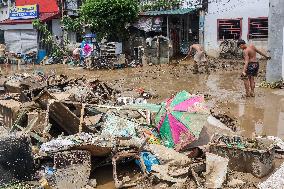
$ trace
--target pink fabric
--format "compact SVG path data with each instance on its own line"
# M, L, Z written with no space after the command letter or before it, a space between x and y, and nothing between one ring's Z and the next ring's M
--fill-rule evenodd
M87 44L86 43L83 49L83 53L84 51L83 55L84 54L87 56L89 56L92 50L91 46Z
M190 113L192 110L190 107L194 105L196 103L202 102L204 101L203 97L199 96L196 96L182 102L174 107L174 111L183 111L187 112L187 111L191 110Z
M87 44L84 46L84 51L86 52L90 52L92 48Z
M168 116L171 129L172 137L175 144L178 144L180 141L180 137L183 133L184 134L186 135L188 139L192 140L194 138L189 132L188 128L187 128L172 115L169 113L168 112ZM190 140L189 142L191 142Z

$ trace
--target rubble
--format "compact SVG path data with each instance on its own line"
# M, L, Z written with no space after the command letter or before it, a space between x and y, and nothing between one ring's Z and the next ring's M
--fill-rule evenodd
M98 156L105 156L111 153L112 149L115 148L116 144L117 144L115 138L104 137L100 135L96 135L89 133L81 133L74 135L70 135L66 137L59 137L43 144L41 145L40 152L45 153L53 153L58 152L64 150L70 150L74 149L81 150L89 150L93 155Z
M27 181L31 180L34 174L34 166L31 145L30 137L18 132L17 134L12 134L5 136L1 136L0 140L1 144L0 149L0 174L1 172L0 181L0 186L13 182L23 181Z
M260 189L267 189L267 188L271 189L275 189L282 188L284 183L283 177L284 173L284 164L282 164L278 170L265 181L259 184L258 187Z
M156 156L160 163L161 164L153 164L151 168L153 172L153 174L159 178L159 179L175 183L184 183L186 180L186 176L183 178L178 178L181 176L187 175L189 171L190 167L189 166L191 162L191 161L186 155L179 153L172 149L167 148L165 147L166 146L150 144L148 148L149 151Z
M206 153L206 178L205 187L208 188L222 188L222 186L226 178L227 171L229 160L225 158L209 153Z
M255 176L261 178L265 176L270 173L273 168L273 163L275 147L274 146L273 141L266 139L257 139L253 140L245 139L239 136L228 136L220 134L219 135L215 135L210 143L210 152L225 157L229 159L229 169L241 172L251 173Z
M205 98L201 95L195 95L183 91L166 101L159 104L153 104L147 103L155 96L141 88L137 89L117 90L110 85L97 79L71 78L53 73L36 72L32 74L17 74L6 78L5 87L5 95L0 95L0 112L2 116L2 124L0 136L5 138L10 131L15 132L11 136L19 136L15 133L22 133L28 138L15 139L17 144L22 141L20 146L14 146L15 142L2 140L6 145L2 145L3 149L0 153L7 154L8 152L15 153L12 149L16 148L17 154L24 157L11 168L7 171L4 165L8 156L0 154L0 171L6 172L0 178L8 184L15 179L20 181L33 180L43 188L95 188L100 183L92 171L104 165L112 165L113 171L112 177L116 188L124 188L128 187L139 188L240 188L249 182L240 178L232 177L230 171L251 173L257 177L262 177L268 174L273 170L274 150L275 145L280 152L283 147L283 141L279 138L268 137L262 139L258 138L252 142L237 135L235 120L223 114L209 114L207 107L203 103ZM25 172L17 170L25 165ZM3 148L8 146L12 146L9 150ZM165 116L171 117L166 121ZM164 122L163 129L160 122Z
M60 188L80 189L86 185L88 184L91 171L91 156L90 152L86 151L76 151L72 150L72 151L57 152L54 157L54 167L56 170L54 174L54 182L55 188L61 189Z
M232 188L241 188L244 184L245 186L245 182L241 180L235 179L233 179L227 183L227 187Z

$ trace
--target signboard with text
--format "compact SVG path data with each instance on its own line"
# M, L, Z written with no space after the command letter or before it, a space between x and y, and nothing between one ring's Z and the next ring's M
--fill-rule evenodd
M39 12L38 5L27 5L23 6L16 6L11 8L10 11L9 17L11 20L24 19L31 19L38 18L39 14Z

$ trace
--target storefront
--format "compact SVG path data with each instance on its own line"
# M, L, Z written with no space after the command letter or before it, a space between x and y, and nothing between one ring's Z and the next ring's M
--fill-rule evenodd
M60 25L56 24L57 22L52 21L58 19L60 15L57 7L54 6L48 9L42 4L46 1L39 1L39 4L29 5L25 5L26 2L16 1L16 6L10 9L9 19L0 22L0 26L4 33L4 41L6 45L7 51L14 53L27 54L31 52L38 52L39 49L46 48L42 43L42 37L41 33L34 29L32 23L34 19L39 19L43 22L47 23L48 27L52 33L55 31L60 30ZM52 12L45 12L47 11L54 11Z
M173 50L173 56L178 56L186 53L189 45L194 42L198 42L199 36L199 11L195 8L184 8L182 9L170 10L154 11L150 11L144 12L140 14L139 26L137 28L145 31L146 32L151 33L151 35L162 35L169 38L172 44Z

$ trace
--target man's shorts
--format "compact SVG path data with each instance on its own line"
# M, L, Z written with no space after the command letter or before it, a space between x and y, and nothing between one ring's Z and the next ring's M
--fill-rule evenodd
M251 76L256 77L258 74L259 67L259 63L257 62L249 62L248 65L246 74L249 76Z
M205 62L207 61L205 54L202 50L201 52L196 52L195 56L194 57L194 61L198 63Z

